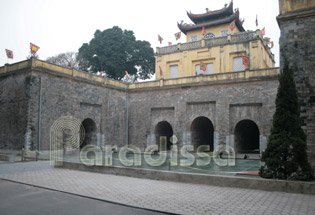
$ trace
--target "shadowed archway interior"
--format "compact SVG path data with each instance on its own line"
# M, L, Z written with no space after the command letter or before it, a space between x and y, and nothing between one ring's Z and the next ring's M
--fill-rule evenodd
M96 125L94 121L92 119L88 118L83 120L81 128L83 127L85 132L84 139L85 140L81 141L80 149L81 149L85 146L90 144L91 145L96 145Z
M235 128L235 133L234 131L235 139L235 143L236 151L240 153L260 153L259 148L259 139L260 133L257 124L251 120L243 120L239 122L238 122Z
M197 150L198 147L202 145L209 145L210 147L210 151L213 151L214 149L214 128L212 123L211 120L206 117L202 116L194 119L191 125L190 129L191 133L191 137L192 145L194 146L194 150Z
M170 150L171 148L172 143L171 143L170 139L173 135L173 130L171 124L166 121L161 121L156 125L155 130L156 142L159 147L159 151L163 151ZM161 148L161 141L163 144L163 141L166 141L166 148L162 146Z

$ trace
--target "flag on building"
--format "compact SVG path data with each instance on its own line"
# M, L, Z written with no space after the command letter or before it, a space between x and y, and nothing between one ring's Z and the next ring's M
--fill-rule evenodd
M265 40L266 44L270 44L270 38L268 37L264 37L264 42Z
M256 19L255 24L256 22L256 27L258 27L258 18L256 14Z
M36 44L30 43L31 54L36 54L36 53L40 48L41 47L34 45Z
M161 66L159 66L160 74L160 76L163 76L163 70L162 72Z
M126 75L125 75L128 80L129 78L129 73L126 71L125 70Z
M245 56L243 56L242 59L243 65L248 66L249 64L249 57Z
M172 46L172 42L168 42L168 45L171 46Z
M235 20L231 22L229 26L230 30L233 31L235 29L236 25L235 24Z
M175 34L176 41L177 40L181 38L181 32L179 32Z
M205 35L206 33L205 27L203 25L202 30L202 35Z
M265 26L261 31L261 36L263 37L265 34Z
M72 66L72 61L70 61L68 65L68 68L71 68Z
M159 34L158 36L158 40L160 43L161 45L162 43L163 39Z
M275 47L274 46L274 42L272 41L269 43L271 44L271 48Z
M207 64L206 64L202 62L200 62L200 70L201 70L205 72L207 69Z
M5 50L8 58L13 59L13 51L6 49Z

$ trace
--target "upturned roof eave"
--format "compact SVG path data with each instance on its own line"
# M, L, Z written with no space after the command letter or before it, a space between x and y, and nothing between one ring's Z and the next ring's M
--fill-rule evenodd
M237 27L241 32L245 30L242 25L241 21L239 19L239 11L235 11L237 12L233 14L233 15L224 19L212 21L211 22L203 23L195 25L189 26L184 26L178 23L178 27L186 36L187 32L199 29L202 29L202 27L206 27L204 28L216 26L224 24L230 23L235 20L236 21L236 25Z
M194 14L190 12L186 11L188 16L191 20L193 22L196 24L200 21L206 19L213 19L215 17L219 17L220 15L225 16L225 15L229 15L233 14L233 1L231 1L229 6L225 8L223 8L219 10L214 11L210 11L206 13L200 14Z

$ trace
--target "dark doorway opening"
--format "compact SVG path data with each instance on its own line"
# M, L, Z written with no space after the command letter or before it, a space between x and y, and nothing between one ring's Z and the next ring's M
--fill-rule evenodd
M155 128L156 144L158 145L159 149L159 151L163 151L170 150L171 148L172 143L171 143L170 139L173 135L173 130L171 125L166 121L162 121L158 123ZM161 148L161 143L163 143L163 141L167 142L165 143L166 147L164 149L163 144Z
M211 120L206 117L200 116L202 117L198 117L195 119L193 121L190 128L191 133L191 137L192 145L194 146L194 150L197 150L198 147L202 145L209 145L210 147L210 151L213 151L214 149L214 128L212 123Z
M235 143L236 151L239 153L251 153L258 154L260 153L259 144L259 139L260 133L257 124L251 120L243 120L239 122L238 123L235 128Z
M80 149L87 145L96 145L96 125L94 121L92 119L88 118L83 120L81 128L82 129L84 129L85 136L84 134L83 138L84 137L83 141L81 141ZM84 131L81 130L80 132L80 133Z

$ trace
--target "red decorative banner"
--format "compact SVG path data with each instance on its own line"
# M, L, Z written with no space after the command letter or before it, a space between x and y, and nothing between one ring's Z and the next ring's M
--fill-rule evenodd
M265 34L265 26L261 31L261 36L264 36Z
M30 43L31 54L36 54L36 53L40 48L41 47L34 45L36 44Z
M125 75L128 80L129 78L129 73L126 71L125 70L126 75Z
M13 59L13 51L6 49L5 50L8 58Z
M248 66L249 64L249 57L245 56L243 56L242 59L243 65Z
M159 34L158 36L158 40L160 43L161 45L162 43L163 39Z
M181 38L181 32L179 32L175 34L176 41L177 40Z
M235 21L235 20L231 22L229 26L229 27L231 30L232 32L234 30L236 26Z
M200 70L201 70L205 72L207 69L207 64L206 64L202 62L200 62Z
M264 41L268 44L270 44L270 42L271 42L269 37L264 37Z
M205 35L206 33L205 27L203 25L202 30L202 35Z
M258 18L256 14L256 21L255 22L257 28L258 26Z
M162 72L161 66L159 66L160 74L160 76L163 76L163 70Z
M70 61L68 65L68 68L71 68L72 66L72 61Z

